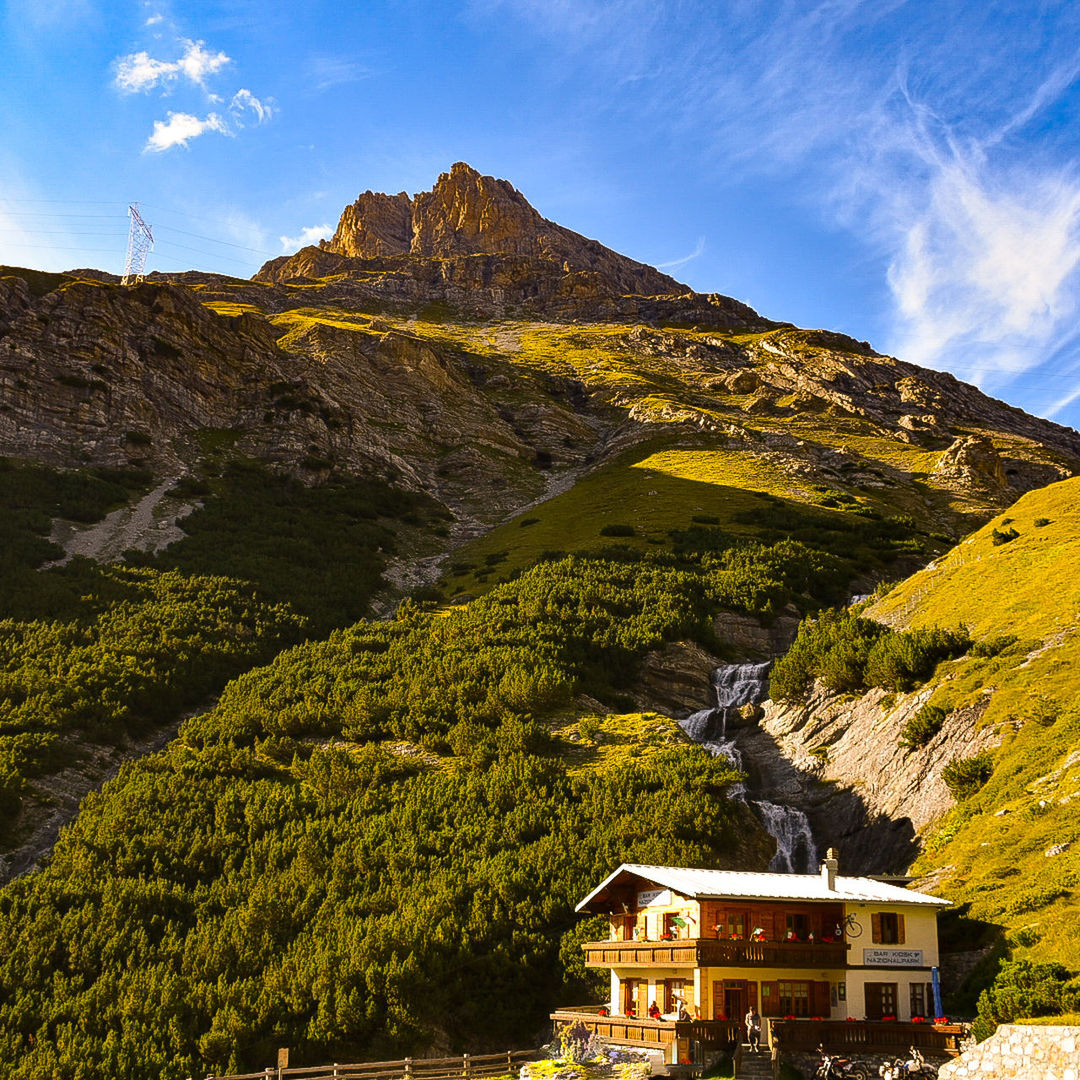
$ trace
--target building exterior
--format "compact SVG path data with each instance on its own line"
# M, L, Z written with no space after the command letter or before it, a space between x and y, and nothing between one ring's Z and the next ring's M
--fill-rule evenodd
M625 1020L720 1022L730 1031L752 1007L767 1019L902 1021L934 1019L931 970L938 965L937 914L949 902L867 878L839 876L834 851L830 851L818 875L728 872L623 863L578 905L579 912L608 915L609 939L584 945L587 966L610 969L611 993L606 1012Z

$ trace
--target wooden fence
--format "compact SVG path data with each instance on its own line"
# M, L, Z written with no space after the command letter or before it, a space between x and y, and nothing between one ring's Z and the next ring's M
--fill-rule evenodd
M257 1072L224 1076L208 1076L205 1080L460 1080L516 1074L522 1063L535 1060L539 1057L535 1050L507 1051L499 1054L479 1055L464 1054L459 1057L441 1058L408 1058L392 1061L270 1068Z

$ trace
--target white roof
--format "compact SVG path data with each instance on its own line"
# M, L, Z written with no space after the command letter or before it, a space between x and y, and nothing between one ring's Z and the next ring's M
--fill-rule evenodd
M947 907L950 901L864 877L835 876L835 889L830 890L821 874L800 874L726 871L634 864L622 864L577 905L576 911L582 911L621 874L633 875L689 898L783 899L822 902L902 904Z

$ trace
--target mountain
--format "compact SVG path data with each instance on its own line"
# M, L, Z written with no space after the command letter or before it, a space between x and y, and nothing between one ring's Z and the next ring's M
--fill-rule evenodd
M850 872L914 870L969 907L957 930L1042 958L1072 915L1070 592L1080 435L838 333L771 321L729 297L699 293L544 218L509 184L458 164L420 195L362 193L327 242L265 265L251 281L199 273L156 275L131 288L98 271L0 270L0 826L8 884L0 889L0 1053L16 1080L77 1070L98 1077L184 1076L263 1067L279 1045L310 1062L504 1046L531 1037L552 1005L591 994L573 903L620 861L765 868L778 845L748 801L730 797L737 774L688 739L676 721L709 704L711 671L721 662L777 656L772 701L748 709L736 734L754 795L802 808ZM900 579L866 611L846 602ZM985 851L1009 827L1008 857Z

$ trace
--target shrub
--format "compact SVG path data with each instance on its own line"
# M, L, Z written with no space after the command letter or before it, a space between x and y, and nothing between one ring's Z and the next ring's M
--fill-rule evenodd
M611 537L630 537L636 535L636 530L633 525L623 524L609 524L602 527L600 531L600 536Z
M1019 640L1018 636L1005 634L985 639L973 644L970 650L971 655L975 657L989 658L996 656L1015 645Z
M1074 986L1069 986L1070 972L1060 963L1035 963L1025 960L1015 960L1004 963L992 985L980 995L978 1002L978 1015L972 1027L972 1033L978 1041L983 1041L994 1033L998 1025L1022 1018L1059 1015L1075 1010L1080 1004L1080 991Z
M1051 523L1050 519L1043 517L1041 517L1034 520L1034 526L1038 528L1045 527Z
M965 630L918 630L897 632L848 610L823 612L817 621L805 619L790 650L773 668L771 690L776 699L802 699L816 677L834 692L851 692L875 686L905 692L929 678L940 660L960 655L969 647L970 639Z
M902 730L898 742L901 747L909 751L913 751L926 745L941 730L947 714L943 708L931 705L924 705L909 719Z
M880 636L889 632L886 627L845 610L826 610L817 620L807 619L800 626L796 639L788 653L776 663L771 674L770 691L777 700L802 699L816 678L821 679L829 689L842 692L862 688L865 663L872 647Z
M977 793L991 777L993 771L992 756L989 752L983 752L968 758L955 759L945 766L942 777L951 794L958 801L968 798Z
M1000 546L1017 538L1020 534L1014 529L1010 528L1006 528L1002 530L994 529L991 536L993 545Z
M961 655L970 647L970 638L965 629L945 630L936 628L899 632L891 632L879 638L867 658L865 676L865 684L905 692L931 677L939 661Z

